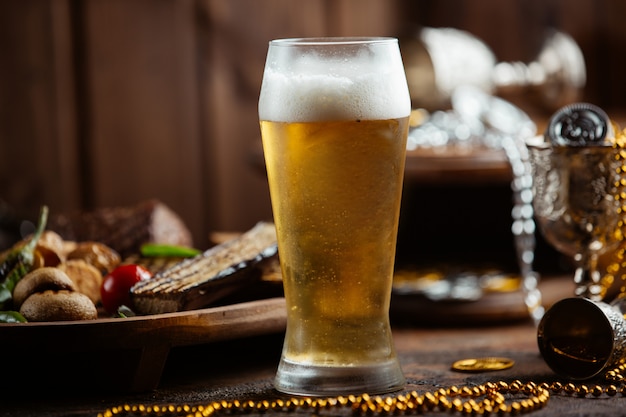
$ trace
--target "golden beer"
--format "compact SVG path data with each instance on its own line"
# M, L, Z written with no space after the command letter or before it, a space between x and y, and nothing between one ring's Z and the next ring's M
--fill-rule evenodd
M395 354L388 317L400 207L410 108L406 83L396 42L377 39L374 46L362 41L318 42L294 41L294 54L284 43L271 44L259 104L260 123L287 305L287 327L283 352L275 382L276 388L287 393L313 395L390 391L403 387L404 379Z
M394 258L398 221L405 155L408 118L399 119L305 123L261 122L266 161L278 235L285 291L289 310L286 359L318 365L346 365L390 360L393 354L387 322Z

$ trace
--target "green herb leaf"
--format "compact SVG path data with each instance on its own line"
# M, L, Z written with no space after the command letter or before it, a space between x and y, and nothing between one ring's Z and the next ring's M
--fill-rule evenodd
M8 304L12 297L12 293L17 283L32 269L34 261L34 252L37 244L46 227L48 215L48 206L42 206L36 231L31 238L26 244L15 247L4 260L0 266L0 309L7 308L6 304Z
M26 323L27 321L25 317L18 312L14 311L0 311L0 323Z
M178 257L183 258L192 257L197 255L201 253L201 251L197 249L183 246L174 245L160 244L146 243L141 246L141 255L145 257Z

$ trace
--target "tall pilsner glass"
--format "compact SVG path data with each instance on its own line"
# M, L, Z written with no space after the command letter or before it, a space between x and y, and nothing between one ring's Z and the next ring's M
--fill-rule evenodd
M305 395L336 395L350 393L381 393L401 389L405 382L393 345L389 320L389 311L410 110L409 94L397 39L392 38L320 38L316 39L285 39L270 41L259 102L259 116L287 305L287 327L282 355L275 380L275 388L286 393Z

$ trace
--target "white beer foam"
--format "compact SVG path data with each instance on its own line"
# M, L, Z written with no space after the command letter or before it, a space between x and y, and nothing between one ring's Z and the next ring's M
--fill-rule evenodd
M316 54L300 55L288 65L284 65L285 51L269 51L259 102L259 120L282 122L302 122L357 119L364 120L373 120L406 117L410 114L410 102L404 69L399 52L385 54L373 64L369 53L354 56L347 60L342 57L320 56Z

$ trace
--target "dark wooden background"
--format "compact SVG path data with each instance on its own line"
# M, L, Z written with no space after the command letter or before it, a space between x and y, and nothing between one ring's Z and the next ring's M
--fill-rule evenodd
M212 230L243 230L271 216L267 185L253 153L260 142L256 106L268 40L280 37L333 35L380 35L399 36L420 26L453 27L469 31L487 43L500 60L529 61L535 56L543 30L549 26L566 32L581 46L587 62L587 82L584 98L608 109L619 109L625 106L626 84L624 80L626 33L626 2L619 0L421 0L417 1L349 0L7 0L0 2L0 202L22 213L33 213L44 202L55 212L130 204L149 198L159 198L179 213L191 228L198 246L203 246Z

